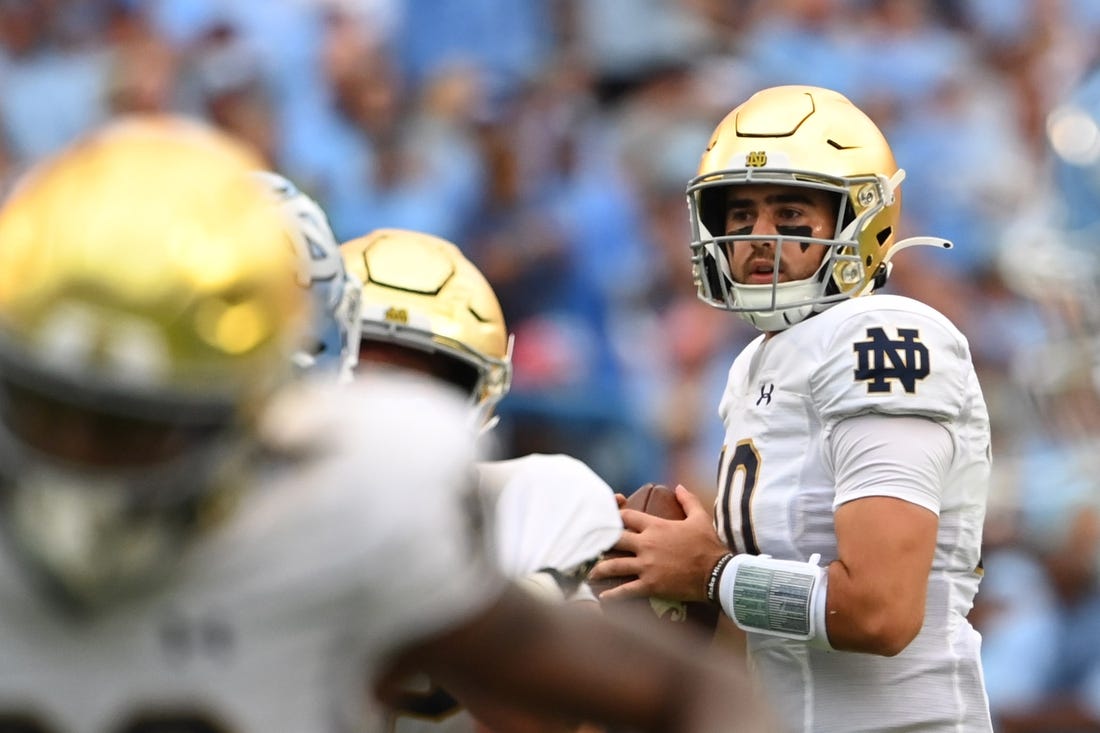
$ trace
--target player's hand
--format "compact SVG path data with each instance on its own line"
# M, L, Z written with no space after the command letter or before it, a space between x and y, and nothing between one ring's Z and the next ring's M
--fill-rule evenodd
M626 530L614 548L632 554L624 557L605 558L596 564L588 578L595 580L626 576L638 577L600 594L601 601L640 597L658 597L672 600L705 601L707 580L715 564L728 550L714 530L710 513L697 497L680 484L675 488L677 498L686 515L683 520L669 520L629 509L619 509Z

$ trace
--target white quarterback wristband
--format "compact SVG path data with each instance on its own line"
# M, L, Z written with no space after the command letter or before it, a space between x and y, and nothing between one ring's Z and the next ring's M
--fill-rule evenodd
M831 650L826 631L826 603L828 571L819 565L820 555L815 553L807 562L775 559L768 555L737 554L731 559L723 570L719 581L718 598L724 612L743 630L807 642L814 647Z

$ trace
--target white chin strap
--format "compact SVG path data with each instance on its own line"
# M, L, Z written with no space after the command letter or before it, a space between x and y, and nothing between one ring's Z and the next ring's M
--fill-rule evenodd
M805 319L814 312L814 303L808 302L792 306L782 307L782 303L797 303L801 301L809 301L818 295L821 289L820 283L813 278L805 280L781 283L774 285L745 285L739 284L732 286L736 303L746 309L738 313L755 327L764 331L776 331L783 330ZM772 310L774 297L776 308Z

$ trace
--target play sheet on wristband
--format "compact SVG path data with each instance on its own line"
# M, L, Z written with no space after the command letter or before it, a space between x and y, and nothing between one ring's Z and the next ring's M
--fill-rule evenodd
M737 573L734 586L734 610L737 621L747 626L792 634L805 635L810 634L810 596L813 586L814 577L803 574L752 567L739 567Z

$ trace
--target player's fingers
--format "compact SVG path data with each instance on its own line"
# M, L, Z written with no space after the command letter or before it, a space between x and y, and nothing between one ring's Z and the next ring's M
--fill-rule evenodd
M709 512L698 497L680 483L675 488L675 493L676 497L684 511L686 517L690 518L694 515L702 513L709 516Z
M588 574L588 580L605 580L611 578L627 577L636 575L638 568L637 558L629 556L623 557L605 558L596 563Z
M609 589L605 590L598 595L599 600L602 602L622 600L639 597L644 597L650 595L645 585L639 580L633 580Z
M637 554L640 545L638 532L626 530L622 533L618 541L614 546L614 550Z
M625 528L635 532L639 532L651 526L656 522L666 521L647 513L631 509L620 509L620 514Z
M627 501L627 497L621 493L615 493L614 495L617 505L620 509L625 505Z

